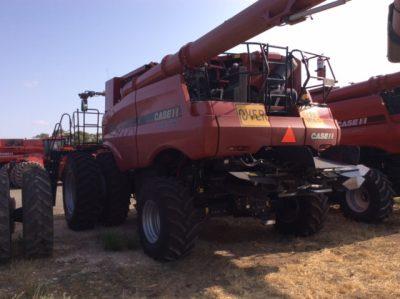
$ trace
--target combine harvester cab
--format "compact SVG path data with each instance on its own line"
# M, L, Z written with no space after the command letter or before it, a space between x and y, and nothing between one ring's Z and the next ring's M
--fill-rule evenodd
M331 86L336 79L326 79L328 57L256 43L246 43L243 50L226 52L262 32L283 23L293 24L305 20L306 16L347 2L338 0L328 5L312 8L325 1L314 0L290 1L261 0L196 41L183 47L174 55L168 55L159 63L150 63L122 77L113 78L106 83L106 99L103 123L103 142L92 147L71 144L49 152L50 158L46 164L55 182L62 179L66 221L71 229L78 230L91 228L99 221L106 225L118 225L125 221L129 207L131 192L135 194L138 217L138 230L145 253L158 260L171 261L186 255L192 250L203 221L210 216L229 215L240 217L254 217L268 224L274 223L279 232L305 236L313 234L322 229L329 207L327 195L336 191L359 190L370 170L366 167L346 162L357 162L357 155L338 147L341 132L328 107L314 102L309 92L311 81L317 81L322 87ZM87 109L87 99L100 93L89 92L81 95L83 112ZM318 76L312 76L310 70L311 60L318 63ZM303 83L302 70L307 72Z

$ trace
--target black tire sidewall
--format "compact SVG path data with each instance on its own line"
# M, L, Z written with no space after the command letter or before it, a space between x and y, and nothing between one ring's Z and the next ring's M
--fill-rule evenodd
M106 226L114 226L123 224L127 217L129 210L131 194L129 177L127 173L122 173L119 169L111 152L101 152L96 157L96 161L98 164L102 173L104 188L104 193L103 204L104 208L102 213L100 216L100 222Z
M321 230L325 222L329 208L328 200L326 196L322 194L305 194L289 200L293 200L297 201L297 214L292 221L285 221L280 217L285 211L276 211L276 223L275 227L280 233L301 236L309 236Z
M3 263L8 262L11 257L11 241L12 225L10 201L9 197L10 189L9 191L10 185L7 172L5 168L1 169L0 167L0 179L2 180L0 183L0 199L1 203L0 205L1 209L0 224L1 228L0 243L1 250L0 255L0 264Z
M69 227L73 230L78 231L91 229L95 226L104 207L104 200L105 192L104 179L98 166L92 154L84 152L74 152L67 156L65 168L63 174L63 201L65 218ZM74 209L71 215L67 212L66 205L66 199L65 194L66 190L64 182L67 177L67 175L72 177L75 183L74 202Z

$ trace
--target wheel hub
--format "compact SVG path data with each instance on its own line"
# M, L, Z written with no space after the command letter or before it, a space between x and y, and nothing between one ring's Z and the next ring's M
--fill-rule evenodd
M160 217L158 205L153 201L151 200L147 200L144 205L143 209L142 220L143 231L146 238L149 243L153 244L157 242L159 238L160 234Z
M368 193L364 188L360 188L360 189L349 191L346 192L346 201L349 207L354 211L358 213L362 213L368 210L370 203Z

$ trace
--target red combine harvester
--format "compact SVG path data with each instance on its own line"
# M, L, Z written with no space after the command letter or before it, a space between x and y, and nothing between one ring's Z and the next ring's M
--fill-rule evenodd
M98 112L87 109L87 98L103 93L89 92L82 94L82 111L63 116L69 126L67 137L60 121L53 137L46 144L45 166L48 171L53 189L62 180L65 217L69 227L74 230L90 229L98 222L108 225L117 225L124 222L128 213L131 195L135 194L138 217L138 230L145 253L158 260L170 261L178 259L192 250L203 221L210 216L229 215L240 217L254 217L266 223L274 223L278 232L306 236L318 232L323 226L329 206L326 194L333 192L356 192L366 182L373 192L388 190L383 201L391 202L390 187L379 173L361 165L356 166L345 163L345 159L333 159L343 155L343 147L338 147L341 131L327 106L313 102L309 89L313 80L323 89L335 81L334 77L328 81L321 67L316 77L311 75L309 62L317 60L319 65L329 64L329 58L305 52L255 43L244 43L244 50L226 52L253 37L276 26L304 21L310 15L346 3L342 0L318 7L324 0L260 0L194 42L184 46L174 55L168 55L159 63L150 63L124 76L111 79L106 83L105 106L102 128L102 142L87 141L81 131L87 128L98 129L98 124L89 124L86 117L92 113L100 117ZM390 204L384 211L376 210L369 220L381 220L389 215L391 208ZM4 206L0 206L0 237L6 227ZM49 185L34 189L48 200ZM0 243L0 254L8 249L5 238ZM5 197L0 186L0 205ZM302 69L307 71L302 79Z
M400 73L390 74L390 75L374 77L367 81L355 84L331 91L325 102L321 97L317 98L318 101L327 103L331 109L334 116L338 120L342 130L342 135L341 144L348 146L360 148L360 162L371 167L376 168L385 173L394 184L397 194L400 194L400 82ZM355 205L350 209L361 218L372 204L371 199L361 196L359 206Z
M36 139L0 139L0 168L4 166L9 170L11 185L16 188L21 188L23 175L27 170L33 166L43 166L44 148L43 141Z
M325 1L271 1L261 0L196 41L185 45L177 54L166 56L161 63L150 63L124 76L112 79L106 83L106 101L103 121L102 144L79 142L79 124L85 128L88 98L98 94L91 92L81 94L83 111L67 117L70 126L68 138L62 142L57 128L54 141L50 143L46 164L54 187L60 179L63 183L63 196L66 221L71 229L80 230L91 228L99 221L107 225L116 225L125 221L128 212L131 194L134 193L137 201L139 235L146 254L158 260L174 260L191 252L202 222L209 216L228 215L259 218L265 223L274 223L279 232L305 236L315 233L322 228L329 206L325 193L349 190L356 192L366 180L372 186L372 193L378 189L388 189L390 202L390 187L383 181L371 181L369 177L380 177L379 173L366 167L349 165L340 160L331 160L339 151L340 129L327 106L314 103L309 92L310 83L321 77L311 75L310 62L329 63L329 58L306 52L256 43L245 43L242 50L226 52L252 37L275 26L303 21L309 15L347 2L339 1L321 7L311 8ZM371 219L381 220L390 214L391 205L382 214L379 210ZM324 77L317 85L324 88L336 80ZM306 69L306 77L302 78L302 68Z

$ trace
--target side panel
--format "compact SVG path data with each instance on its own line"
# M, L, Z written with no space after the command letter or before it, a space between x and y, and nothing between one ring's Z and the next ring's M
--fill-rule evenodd
M314 107L305 108L304 110L300 111L300 114L303 119L306 129L306 136L305 143L312 146L315 150L321 150L327 147L332 146L339 144L341 137L341 131L333 117L330 109L326 107L318 107L314 106Z
M262 147L271 146L309 146L317 150L323 149L328 146L337 145L340 135L340 130L332 116L329 108L319 107L313 107L304 109L301 113L301 117L279 116L266 116L264 104L250 104L226 102L213 102L213 108L214 112L217 117L220 128L220 138L218 154L221 157L246 153L257 153Z
M116 159L116 161L119 167L123 171L134 168L137 164L138 159L137 152L137 141L136 137L137 125L136 107L135 102L136 93L134 92L127 96L120 102L106 112L103 119L103 128L104 144L111 149Z
M197 159L215 156L217 151L218 133L218 126L216 122L215 117L211 115L210 110L190 102L187 89L180 75L178 75L148 86L137 91L137 96L136 100L138 115L138 129L137 133L138 151L138 160L137 167L145 167L151 164L156 155L162 151L168 149L175 149L181 151L191 159L195 160ZM197 113L202 110L205 113Z
M349 145L379 148L391 153L400 153L400 129L398 124L392 122L380 95L378 94L369 96L340 101L329 104L334 116L339 122L342 129L342 139L341 144L345 145Z

